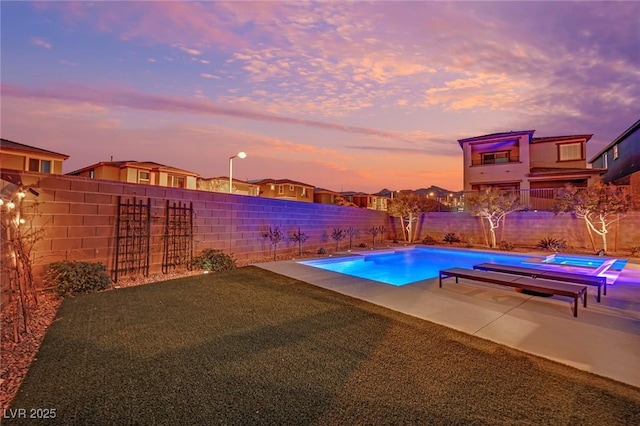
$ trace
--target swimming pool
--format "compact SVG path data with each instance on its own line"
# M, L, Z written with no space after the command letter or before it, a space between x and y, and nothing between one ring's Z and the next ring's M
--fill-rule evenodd
M439 277L439 270L455 267L472 268L474 264L488 262L532 267L532 263L536 263L535 267L543 269L556 269L563 266L548 265L543 263L548 257L499 253L495 252L449 248L423 247L410 248L378 253L358 252L351 256L315 260L299 261L298 263L326 270L376 281L396 286L401 286L415 282Z

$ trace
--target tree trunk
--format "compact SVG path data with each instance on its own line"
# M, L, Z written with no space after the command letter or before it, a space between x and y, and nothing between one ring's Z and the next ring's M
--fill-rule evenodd
M479 218L482 230L482 232L486 247L487 246L489 246L489 243L486 229L484 224L484 220L482 216L478 216Z
M591 228L588 218L586 216L584 217L586 228L587 226L588 233L592 246L594 253L596 250L596 246L595 242Z

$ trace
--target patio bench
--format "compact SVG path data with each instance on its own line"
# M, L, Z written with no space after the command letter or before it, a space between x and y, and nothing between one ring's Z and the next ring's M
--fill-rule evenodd
M607 284L606 277L595 276L591 275L585 275L560 271L545 270L534 268L516 266L491 263L482 263L473 266L473 268L479 270L499 272L527 276L534 278L540 278L567 282L577 284L584 284L592 286L597 286L597 302L601 303L601 288L604 287L604 295L607 295Z
M536 279L529 277L516 276L502 273L462 268L451 268L439 271L439 287L442 287L442 280L448 278L455 278L456 282L461 278L477 281L513 287L530 291L570 297L574 298L574 306L573 311L574 317L577 317L578 307L578 299L582 296L585 309L587 305L587 289L586 285L579 285L544 279Z

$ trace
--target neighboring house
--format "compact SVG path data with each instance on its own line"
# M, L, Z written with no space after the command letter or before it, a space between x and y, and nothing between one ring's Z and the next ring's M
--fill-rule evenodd
M111 161L107 162L101 162L66 174L67 175L106 180L170 187L189 189L196 189L196 179L199 174L196 173L165 165L153 162L125 161Z
M336 204L336 202L340 196L340 193L333 191L321 188L314 188L314 196L313 200L315 203L328 204Z
M498 133L458 140L463 151L464 165L464 191L478 190L484 186L490 186L513 190L524 190L562 187L568 183L581 187L591 185L604 170L588 168L586 160L586 145L593 135L576 135L533 138L534 130Z
M356 206L361 208L365 208L374 210L378 210L387 211L387 198L383 196L377 195L368 194L360 192L342 192L341 195L347 202L352 203Z
M51 151L19 143L4 139L0 139L0 167L7 169L54 174L62 174L63 162L69 158L69 156Z
M315 186L287 179L263 179L259 180L250 180L249 183L259 186L259 197L272 198L306 202L314 202L314 187Z
M198 177L196 183L196 188L199 190L217 192L230 193L229 188L229 177L203 178ZM259 186L254 184L235 179L233 179L232 189L234 194L253 196L258 196L259 190Z
M611 182L617 185L631 185L634 192L640 192L640 119L625 131L596 155L590 162L594 167L608 170L601 177L603 182L607 183Z

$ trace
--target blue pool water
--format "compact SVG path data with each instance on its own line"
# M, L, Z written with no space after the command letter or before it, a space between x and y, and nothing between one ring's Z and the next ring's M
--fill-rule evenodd
M426 247L417 247L413 248L373 254L366 252L359 253L353 256L315 260L299 261L298 263L335 272L372 280L396 286L400 286L419 281L438 277L440 270L455 267L472 268L475 264L487 262L532 267L538 267L544 269L555 269L561 267L542 263L550 257L539 256L535 257L527 255L508 254L470 250ZM573 260L585 260L578 257L572 257Z
M601 267L609 261L615 260L594 256L574 256L557 254L549 256L541 262L553 265L558 265L573 266L585 268L592 268L596 269ZM626 264L626 260L616 260L611 264L611 269L616 270L622 270Z

